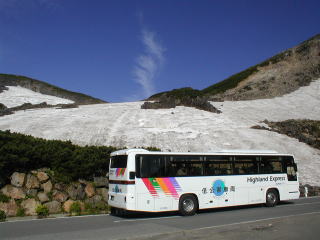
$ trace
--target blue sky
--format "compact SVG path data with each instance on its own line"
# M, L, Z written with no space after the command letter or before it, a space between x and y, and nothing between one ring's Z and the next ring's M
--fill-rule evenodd
M200 90L222 80L250 66L258 63L319 33L320 13L320 1L304 0L270 0L266 1L250 0L218 1L192 0L126 0L109 1L105 0L0 0L0 72L29 76L74 91L80 92L112 102L132 101L145 98L154 93L189 86Z

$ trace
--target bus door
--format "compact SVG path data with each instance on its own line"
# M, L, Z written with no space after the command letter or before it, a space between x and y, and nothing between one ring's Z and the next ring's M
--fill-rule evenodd
M287 191L290 193L297 193L299 188L297 173L297 167L292 156L285 156L287 157L283 157L283 173L284 171L287 175L287 180L288 180L287 184L288 188Z

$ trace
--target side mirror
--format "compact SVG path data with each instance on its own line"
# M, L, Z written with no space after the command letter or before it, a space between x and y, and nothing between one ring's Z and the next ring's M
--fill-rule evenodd
M297 165L298 164L294 163L294 169L297 173Z
M135 178L135 172L129 172L129 178L130 180L134 180Z

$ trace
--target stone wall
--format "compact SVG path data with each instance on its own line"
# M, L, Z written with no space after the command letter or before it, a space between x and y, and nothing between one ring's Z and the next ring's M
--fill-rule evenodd
M16 172L11 175L11 184L6 185L0 190L0 194L7 196L5 201L0 202L0 210L4 211L7 216L28 215L36 215L36 209L38 205L42 204L48 207L50 214L70 212L70 207L74 202L78 202L83 213L90 212L88 213L106 211L107 207L108 193L108 179L104 177L95 177L93 182L82 180L68 184L56 182L53 176L54 174L48 169L41 169L25 173Z

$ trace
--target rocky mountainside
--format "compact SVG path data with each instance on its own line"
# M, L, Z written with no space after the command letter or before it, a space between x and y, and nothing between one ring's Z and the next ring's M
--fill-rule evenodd
M312 80L320 78L320 34L319 34L303 42L297 46L284 51L266 60L239 73L235 74L224 80L218 83L201 90L197 90L189 88L176 89L172 91L156 94L150 97L149 100L159 100L160 96L175 95L180 96L182 94L189 97L200 96L206 96L212 101L235 100L244 100L263 99L277 97L293 92L302 86L308 86Z
M8 86L20 86L24 88L29 89L35 92L43 94L57 97L72 100L75 104L82 105L91 104L106 103L105 101L80 93L69 91L47 83L27 77L7 74L0 74L0 93L6 90Z

